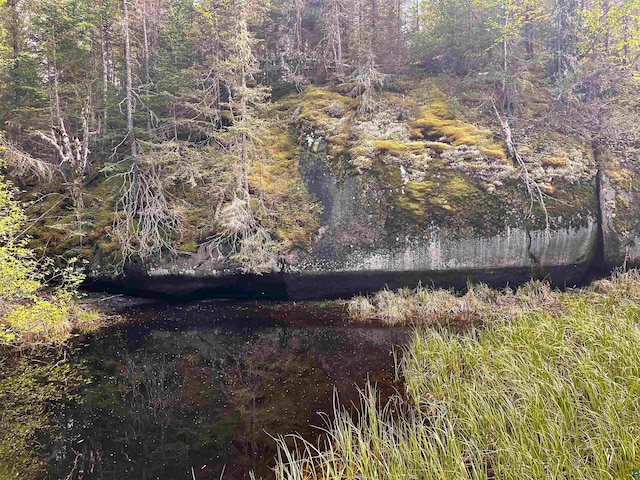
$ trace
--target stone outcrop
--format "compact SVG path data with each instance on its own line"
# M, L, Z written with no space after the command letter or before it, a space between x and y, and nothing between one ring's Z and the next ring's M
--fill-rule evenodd
M627 103L615 104L604 117L601 133L594 145L600 167L599 190L602 225L603 255L605 264L610 267L624 264L635 265L640 264L640 180L640 133L637 128L640 123L640 113L634 105Z
M503 146L495 140L496 125L470 124L450 111L444 99L431 88L425 98L414 92L408 98L388 98L389 106L371 119L357 120L344 113L353 102L339 93L315 88L291 103L290 118L299 135L301 150L299 169L308 192L322 208L320 227L313 235L308 249L289 250L272 273L261 275L241 275L230 261L211 257L202 247L193 253L157 259L141 267L130 267L116 284L130 292L176 296L250 296L300 299L338 297L381 288L423 284L463 287L469 278L495 284L518 283L533 277L550 277L556 284L578 284L592 265L611 266L640 258L640 244L635 244L640 228L633 166L614 163L615 152L589 144L590 140L540 130L536 119L525 120L518 131L523 167L505 156Z

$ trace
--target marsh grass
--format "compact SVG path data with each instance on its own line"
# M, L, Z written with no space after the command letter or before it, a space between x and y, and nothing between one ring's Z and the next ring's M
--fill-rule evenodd
M466 320L483 319L487 320L508 317L530 310L562 308L561 293L552 289L548 283L538 280L532 280L517 289L506 288L500 291L489 288L486 284L469 284L464 295L458 295L454 290L432 289L420 285L414 289L405 288L395 291L384 289L369 297L358 296L347 303L348 315L356 321L379 320L392 325L407 323L429 324L453 318Z
M383 307L392 317L404 305L420 305L420 311L466 309L478 312L501 310L489 323L460 335L442 327L419 326L397 364L406 388L381 406L373 386L365 387L355 414L335 402L334 415L317 444L298 437L280 438L276 470L277 479L539 479L629 479L640 462L640 273L631 270L597 282L588 289L564 293L554 292L545 283L534 282L512 292L496 292L481 286L458 298L450 292L401 291L392 298L393 308L388 308L391 292L382 293L367 306L361 298L356 304L361 312Z

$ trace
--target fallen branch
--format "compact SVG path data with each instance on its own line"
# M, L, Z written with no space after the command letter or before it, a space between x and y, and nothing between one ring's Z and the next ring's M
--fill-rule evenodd
M494 102L492 102L494 112L500 124L509 157L515 160L520 168L522 177L524 178L526 188L530 198L530 202L529 215L532 216L534 203L537 200L545 216L545 232L548 237L550 233L550 217L544 199L544 194L535 180L531 176L523 159L519 154L515 146L511 129L507 119L501 116Z

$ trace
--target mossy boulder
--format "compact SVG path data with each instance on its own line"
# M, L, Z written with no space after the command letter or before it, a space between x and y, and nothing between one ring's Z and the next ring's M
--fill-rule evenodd
M503 140L503 133L490 102L479 102L464 93L469 84L454 78L406 79L395 92L378 91L374 110L364 115L358 111L358 91L345 84L332 87L312 85L274 101L269 113L275 120L261 135L264 157L249 167L249 185L258 200L267 204L274 215L260 219L281 247L276 272L285 283L288 276L365 272L415 272L426 275L436 272L492 271L517 269L526 276L543 276L558 269L569 273L568 282L577 281L596 255L599 238L599 193L597 189L597 169L590 135L583 130L566 128L549 90L543 85L536 86L535 109L524 105L517 116L510 119L514 140L522 162L510 158ZM202 221L212 208L205 191L185 188L187 204L194 206L185 213L186 228L177 253L152 259L139 266L139 272L159 277L177 275L193 277L199 288L207 290L205 278L215 279L216 286L236 284L237 265L208 251L204 241L214 235L213 225ZM614 166L606 177L617 185L612 200L618 209L632 210L637 198L619 187L634 176L629 166ZM98 212L93 216L106 233L110 220L105 212ZM197 161L225 163L213 157Z
M553 130L537 132L529 119L516 126L524 134L519 144L527 171L507 157L500 130L491 110L482 115L475 112L473 121L467 119L454 99L447 98L433 79L407 85L404 95L382 93L377 110L369 116L357 116L354 104L339 91L314 87L312 95L304 93L296 98L299 103L291 115L303 143L302 168L307 187L323 206L322 226L308 253L298 255L288 268L301 272L341 271L454 271L509 268L523 268L540 275L558 266L570 266L584 272L595 252L598 236L598 206L595 162L587 142ZM353 109L348 117L327 121L322 114L328 103L348 105ZM343 132L339 138L325 132L337 129ZM323 120L316 124L308 120L314 116Z

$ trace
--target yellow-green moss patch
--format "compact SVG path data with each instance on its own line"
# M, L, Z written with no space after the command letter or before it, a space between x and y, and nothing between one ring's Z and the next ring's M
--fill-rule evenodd
M250 184L253 189L260 191L264 202L268 202L267 208L273 212L271 218L262 219L263 223L275 232L277 239L281 241L285 250L289 251L296 248L308 249L313 235L320 226L320 216L321 208L309 195L300 176L298 163L301 152L300 147L296 144L294 132L282 128L277 125L273 125L266 134L266 150L268 154L260 164L254 164L250 171Z
M433 188L433 183L428 181L420 182L409 181L404 188L404 194L397 199L397 205L407 213L412 216L415 221L419 224L425 220L427 198L432 194Z
M541 163L543 167L562 168L568 166L569 163L567 159L563 157L545 157L541 159Z
M421 155L425 150L425 144L422 142L400 142L392 140L374 140L373 143L374 150L379 153L388 153L395 156L402 157L404 154L409 153L415 155Z

